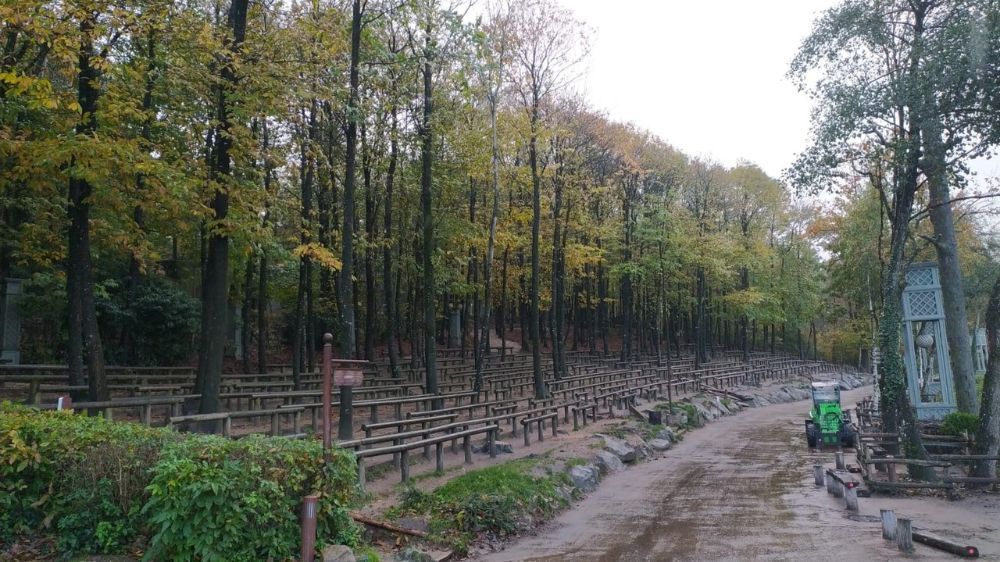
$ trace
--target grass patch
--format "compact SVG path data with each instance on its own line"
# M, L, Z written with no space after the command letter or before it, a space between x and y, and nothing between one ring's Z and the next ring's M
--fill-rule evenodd
M569 505L564 495L558 489L569 481L565 473L548 470L546 475L540 476L536 467L548 468L553 461L547 457L517 460L469 472L452 480L429 493L411 486L402 491L400 504L386 513L393 518L410 515L428 517L431 540L449 547L461 555L467 553L470 544L479 537L505 538L535 526L538 521L549 518L558 510Z

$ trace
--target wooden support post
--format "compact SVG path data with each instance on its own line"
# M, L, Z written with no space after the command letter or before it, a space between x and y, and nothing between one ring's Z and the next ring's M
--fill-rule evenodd
M471 441L471 436L467 435L463 439L463 445L465 461L466 464L473 464Z
M401 451L400 460L401 481L406 483L409 479L409 466L408 451L404 450L405 451Z
M273 412L271 415L271 430L270 432L271 436L276 437L280 435L280 414L277 412Z
M536 422L539 443L544 441L544 421L545 420L541 419Z
M836 470L846 470L845 462L844 457L844 451L840 450L835 453L835 466Z
M896 469L896 465L891 459L893 459L893 455L886 455L886 458L890 459L886 467L888 475L888 482L897 482Z
M895 537L897 546L900 551L908 553L913 551L912 524L911 519L902 518L897 519L896 535Z
M814 464L814 478L816 486L820 486L824 485L824 481L825 477L824 472L824 468L822 464L816 463L818 464Z
M442 442L438 442L435 447L436 465L436 469L439 473L444 471L444 463L443 452L444 448Z
M493 429L488 432L488 442L490 457L492 458L496 458L497 454L496 440L497 436L497 430Z
M366 469L363 457L357 459L358 482L360 490L364 491L366 487Z
M530 437L529 424L525 424L523 430L523 438L524 446L526 447L530 446Z

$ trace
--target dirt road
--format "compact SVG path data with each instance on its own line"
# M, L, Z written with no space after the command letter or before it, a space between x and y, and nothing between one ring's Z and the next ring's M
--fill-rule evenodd
M802 420L809 407L806 401L751 410L716 422L687 435L666 457L628 469L605 479L598 490L548 525L536 536L522 538L503 551L481 558L490 562L513 561L597 560L601 561L680 560L886 560L899 558L899 551L881 539L877 518L880 508L894 507L901 516L911 516L916 526L965 540L980 547L985 559L1000 559L1000 504L995 497L978 497L956 502L933 499L861 499L861 514L849 518L842 502L814 486L811 473L814 460L832 461L832 452L812 455L805 446ZM925 559L951 559L946 555L919 545L915 557ZM844 404L852 404L869 392L861 389L843 395Z

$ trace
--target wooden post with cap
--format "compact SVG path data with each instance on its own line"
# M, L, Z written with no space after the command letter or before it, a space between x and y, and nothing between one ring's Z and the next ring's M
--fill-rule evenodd
M330 461L332 401L331 393L332 387L332 348L333 336L329 333L325 333L323 337L323 386L322 407L323 411L322 432L324 459L327 463Z

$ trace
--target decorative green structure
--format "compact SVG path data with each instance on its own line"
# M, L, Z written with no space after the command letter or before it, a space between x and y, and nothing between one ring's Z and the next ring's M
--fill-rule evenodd
M918 263L910 266L906 273L906 284L902 296L904 361L907 375L908 392L919 419L940 419L949 413L956 411L956 400L950 362L940 281L937 263Z
M853 446L856 432L851 424L849 417L842 411L840 400L840 383L833 381L825 382L812 382L811 387L813 406L805 423L807 442L810 448L819 447L825 445L836 445Z

